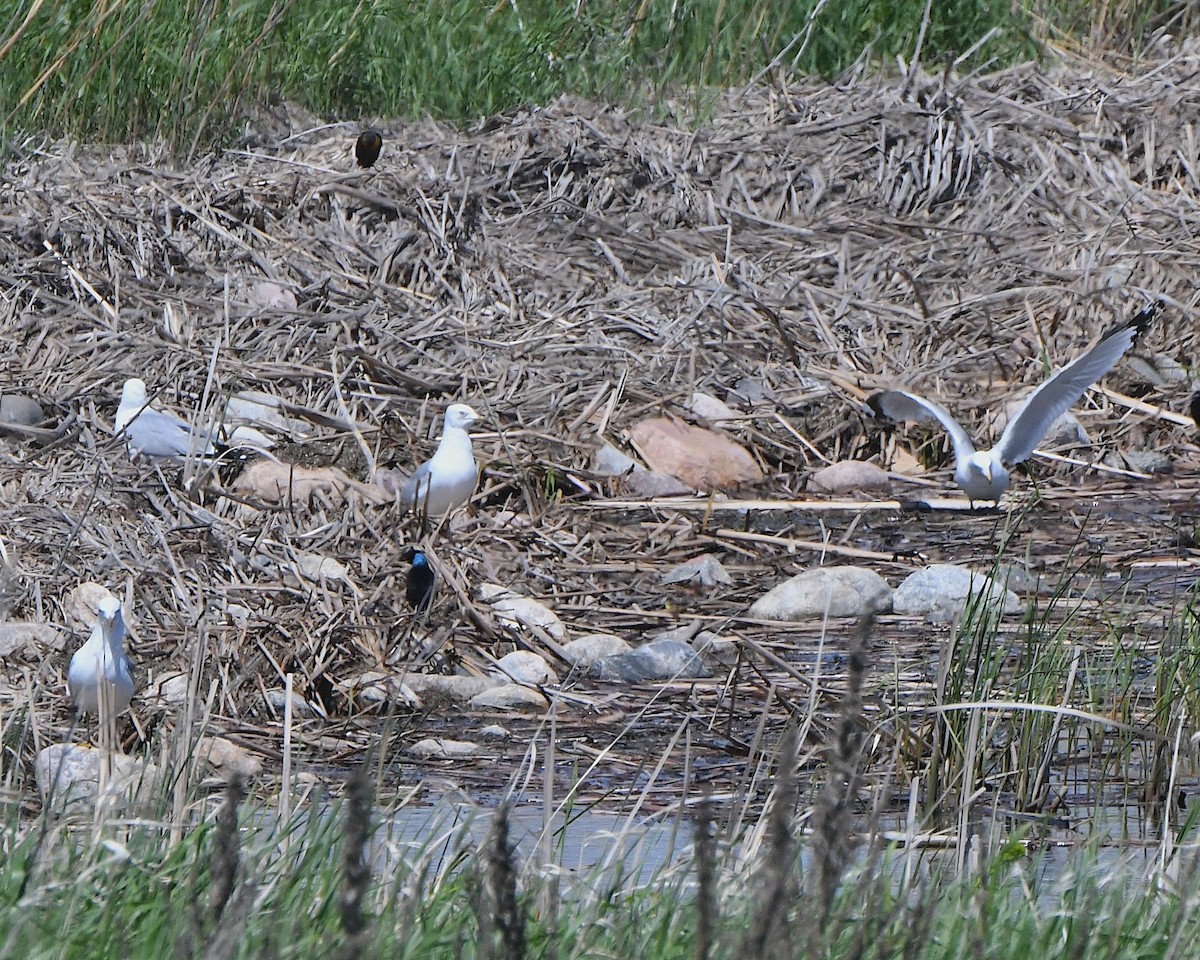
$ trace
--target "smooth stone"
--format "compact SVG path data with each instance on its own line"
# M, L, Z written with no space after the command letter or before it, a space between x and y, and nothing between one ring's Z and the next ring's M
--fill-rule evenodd
M597 633L582 636L563 645L561 652L564 658L574 666L586 668L600 658L626 652L633 648L623 639L613 635Z
M37 658L39 652L46 649L62 650L66 642L56 629L47 624L35 622L11 622L0 624L0 659L7 659L18 655L24 658Z
M7 394L0 397L0 422L9 423L24 426L37 426L45 421L45 417L43 409L36 401L29 397L17 394Z
M619 450L611 444L606 442L596 451L593 462L592 472L600 476L623 476L639 466L634 459Z
M699 391L694 391L688 403L688 409L697 418L708 421L719 427L735 428L741 425L738 420L738 414L721 400L709 394Z
M886 490L892 485L889 473L872 462L847 460L835 462L813 473L809 479L809 486L818 491L833 494Z
M160 699L170 706L182 706L189 701L189 676L181 672L171 672L157 678L147 685L147 698L152 699Z
M470 706L475 709L495 709L517 711L540 711L548 708L548 702L538 691L516 684L504 684L484 691L471 698Z
M762 481L763 475L757 462L746 448L736 443L723 434L668 418L656 417L639 421L629 429L631 441L651 469L676 477L695 490L707 493L739 486L744 483Z
M892 603L894 613L906 616L923 616L934 622L944 622L952 620L963 612L969 596L982 598L987 595L989 606L999 603L1002 614L1012 614L1024 610L1024 604L1016 593L992 581L988 575L972 571L959 565L937 564L916 572L905 579L895 591Z
M714 555L706 553L678 565L662 575L660 582L664 584L687 582L695 582L705 587L712 587L718 584L730 585L734 582L718 559Z
M495 677L483 677L459 675L405 674L403 683L417 696L423 698L440 695L457 702L467 702L477 695L504 683Z
M102 763L102 750L62 743L51 745L39 751L35 760L35 777L39 793L44 803L50 802L54 810L61 812L67 805L85 801L90 806L98 797ZM138 797L147 800L156 790L157 766L140 759L117 753L111 756L111 775L107 785L108 796Z
M496 740L506 740L511 738L512 734L510 730L503 726L498 724L490 724L479 730L479 735L484 738Z
M1044 573L1032 571L1017 563L1000 563L995 578L996 582L1019 594L1037 594L1046 578Z
M282 717L287 709L288 697L286 690L282 689L267 689L265 696L266 702ZM312 716L320 713L315 706L307 701L299 694L293 691L291 695L292 716Z
M535 685L558 683L558 676L543 657L530 651L515 651L501 657L496 663L492 674L502 680L510 680L516 683Z
M628 493L634 496L649 499L661 497L689 495L695 492L690 486L673 476L641 468L637 468L624 478L623 482Z
M474 743L446 738L424 738L406 748L405 752L420 759L468 759L479 755L482 751L481 747Z
M565 638L566 628L558 616L541 602L518 594L506 587L492 583L483 583L478 586L477 593L481 600L489 604L496 618L513 626L536 627L547 631L556 642Z
M891 604L892 590L885 580L873 571L859 567L845 565L809 569L771 589L750 607L749 614L754 618L782 621L792 621L826 617L855 617L870 613L886 612Z
M689 643L668 637L660 637L626 653L602 658L591 665L589 673L594 678L609 682L638 683L650 681L699 678L709 675L702 661Z
M263 765L261 759L255 756L245 748L223 737L216 736L210 737L206 736L199 739L196 745L196 757L205 761L218 772L227 777L238 775L245 777L257 777L262 773Z
M115 596L101 584L91 581L84 581L69 590L63 598L63 608L70 619L89 631L97 624L99 603L103 598Z
M1160 475L1174 473L1174 462L1171 457L1162 452L1150 450L1141 450L1122 453L1114 452L1107 455L1104 459L1105 464L1114 467L1131 470L1143 473Z

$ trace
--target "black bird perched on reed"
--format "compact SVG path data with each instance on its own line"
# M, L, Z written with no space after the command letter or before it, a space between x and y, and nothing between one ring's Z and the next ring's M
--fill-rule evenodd
M407 557L411 562L406 582L406 600L417 613L422 613L429 609L433 599L436 577L425 553L419 550L410 550Z
M377 129L370 128L363 131L359 136L355 145L355 156L359 167L370 168L375 164L380 154L383 141L381 133Z

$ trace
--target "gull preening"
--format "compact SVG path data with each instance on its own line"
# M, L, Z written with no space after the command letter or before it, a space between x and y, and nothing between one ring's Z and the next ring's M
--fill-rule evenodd
M955 481L972 502L979 500L997 501L1009 485L1009 467L1028 458L1056 420L1083 395L1087 388L1106 374L1129 349L1155 316L1160 304L1154 303L1105 334L1097 344L1056 372L1033 392L1010 418L998 442L987 451L977 451L963 427L941 406L907 391L895 390L881 392L868 398L867 402L873 411L894 420L936 420L948 431L956 458Z
M449 406L445 413L442 437L432 458L421 464L401 487L400 497L403 507L431 517L437 517L465 504L474 492L478 476L471 440L466 428L482 418L470 405L457 403Z
M126 633L121 604L115 597L107 596L100 600L98 606L99 618L88 639L72 657L68 672L68 687L77 710L81 713L100 714L102 700L108 717L114 718L129 706L134 690L132 665L124 646Z
M120 402L114 420L113 435L124 436L130 455L134 457L140 454L155 458L182 458L190 455L215 456L217 451L212 441L185 421L150 406L145 382L138 378L130 378L124 383Z

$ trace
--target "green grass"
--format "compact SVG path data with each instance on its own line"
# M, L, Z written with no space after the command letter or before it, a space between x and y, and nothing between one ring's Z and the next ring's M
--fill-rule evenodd
M0 101L7 106L3 128L10 139L41 133L90 141L133 141L158 137L189 153L237 133L255 107L281 100L294 102L321 116L351 119L429 115L464 122L569 93L623 103L660 103L670 94L704 98L774 68L771 74L836 74L864 56L887 66L914 58L925 10L922 0L612 0L503 0L492 5L471 0L359 0L245 0L239 3L153 0L46 0L26 22L29 3L5 0L0 5ZM987 39L966 66L1022 60L1038 54L1043 38L1078 46L1137 43L1148 30L1188 26L1175 3L1029 5L998 0L954 0L932 4L920 56L933 67Z
M195 827L177 844L151 822L109 823L94 842L91 827L55 824L31 884L18 893L33 830L11 821L0 833L9 855L0 867L0 957L45 960L104 955L136 960L191 956L277 958L360 956L368 958L585 957L691 958L697 956L694 873L676 871L640 888L581 876L553 911L546 908L549 884L489 845L456 861L453 869L429 870L430 850L413 850L386 871L376 870L361 884L364 928L358 935L347 931L345 856L350 816L314 817L291 831L274 832L264 809L251 816L242 810L236 882L220 910L214 896L219 829L208 823ZM1160 960L1200 955L1195 876L1160 886L1146 880L1141 862L1100 865L1090 849L1050 872L1013 842L987 858L982 868L956 874L946 857L930 857L908 884L901 879L904 853L880 849L865 852L842 879L827 915L818 914L798 857L788 859L789 893L772 904L777 922L758 940L753 935L774 852L765 848L746 872L718 854L725 893L706 956L752 960L758 957L899 958L1136 956Z

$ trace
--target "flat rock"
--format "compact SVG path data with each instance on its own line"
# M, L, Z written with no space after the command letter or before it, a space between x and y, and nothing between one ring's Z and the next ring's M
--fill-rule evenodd
M667 418L650 418L635 424L630 431L631 440L652 470L674 476L693 489L706 493L735 487L762 479L761 469L746 449L722 434Z
M889 473L872 462L848 460L836 462L817 471L809 478L809 487L817 491L834 494L843 494L863 492L873 492L888 489L892 483Z
M235 775L252 778L261 775L263 768L263 762L243 747L223 737L215 736L200 737L196 745L196 756L222 775L228 777Z
M638 683L651 681L696 678L708 676L708 672L701 659L689 643L668 637L660 637L628 652L602 658L593 663L589 672L592 677L607 682Z
M102 763L102 751L95 748L60 743L51 745L39 751L35 759L35 778L42 801L58 812L77 803L90 807L98 797ZM156 791L157 766L146 761L118 753L111 756L111 777L107 784L107 796L147 799Z
M158 699L173 707L183 706L189 699L189 676L184 672L173 671L156 677L153 681L147 684L146 697L151 700Z
M65 644L65 639L56 628L44 623L18 622L0 623L0 659L18 658L23 659L36 659L41 651L50 650L62 650Z
M699 419L709 421L719 427L736 427L740 426L737 413L721 400L705 392L694 391L688 403L688 410Z
M689 495L695 492L693 488L674 476L637 467L622 480L623 484L628 493L634 496L649 499L661 497Z
M503 684L483 691L470 699L470 706L474 709L492 709L529 712L541 711L548 708L548 702L538 691L516 684Z
M680 564L663 574L660 582L664 584L681 583L694 583L710 588L718 584L730 585L734 582L718 559L714 555L706 553Z
M300 717L323 715L315 706L298 693L293 690L290 699L292 715ZM289 701L287 690L276 688L266 690L265 699L269 706L281 717L285 714Z
M405 674L403 683L419 697L424 698L431 696L441 695L457 702L467 702L477 695L491 688L502 685L502 681L492 677L482 677L458 675L412 674Z
M1152 450L1139 450L1141 451L1115 452L1110 453L1104 457L1105 464L1118 468L1131 470L1143 473L1161 475L1174 473L1174 462L1172 458L1164 453Z
M45 418L43 409L37 402L28 396L17 394L6 394L0 397L0 422L24 426L37 426L44 422Z
M848 565L815 568L805 571L774 587L752 605L749 612L755 618L783 621L793 621L826 617L854 617L886 611L891 604L892 590L884 579L871 570Z
M84 581L68 591L63 599L63 610L71 622L89 631L94 627L98 620L98 605L103 598L115 596L101 584L91 581Z
M627 652L632 648L624 639L613 635L597 633L582 636L563 645L561 652L565 659L574 666L586 668L600 658Z
M592 470L596 474L602 476L621 476L627 474L639 466L634 459L625 454L610 443L604 442L594 455Z
M541 602L518 594L506 587L492 583L483 583L478 586L477 593L481 600L489 604L498 620L517 627L524 626L544 629L557 641L564 639L566 634L566 628L557 615Z
M908 616L923 616L934 622L944 622L952 620L964 611L969 597L985 598L989 604L999 604L1002 614L1014 614L1024 609L1024 605L1016 593L992 581L988 575L950 564L937 564L916 572L904 580L893 595L893 613Z
M559 681L555 672L541 655L528 651L514 651L502 657L496 662L492 674L502 680L529 685L553 684Z
M480 755L483 751L479 744L446 738L424 738L406 748L405 752L412 756L422 759L468 759Z
M512 732L500 724L491 724L484 727L479 730L479 735L485 738L495 740L506 740L512 737Z

